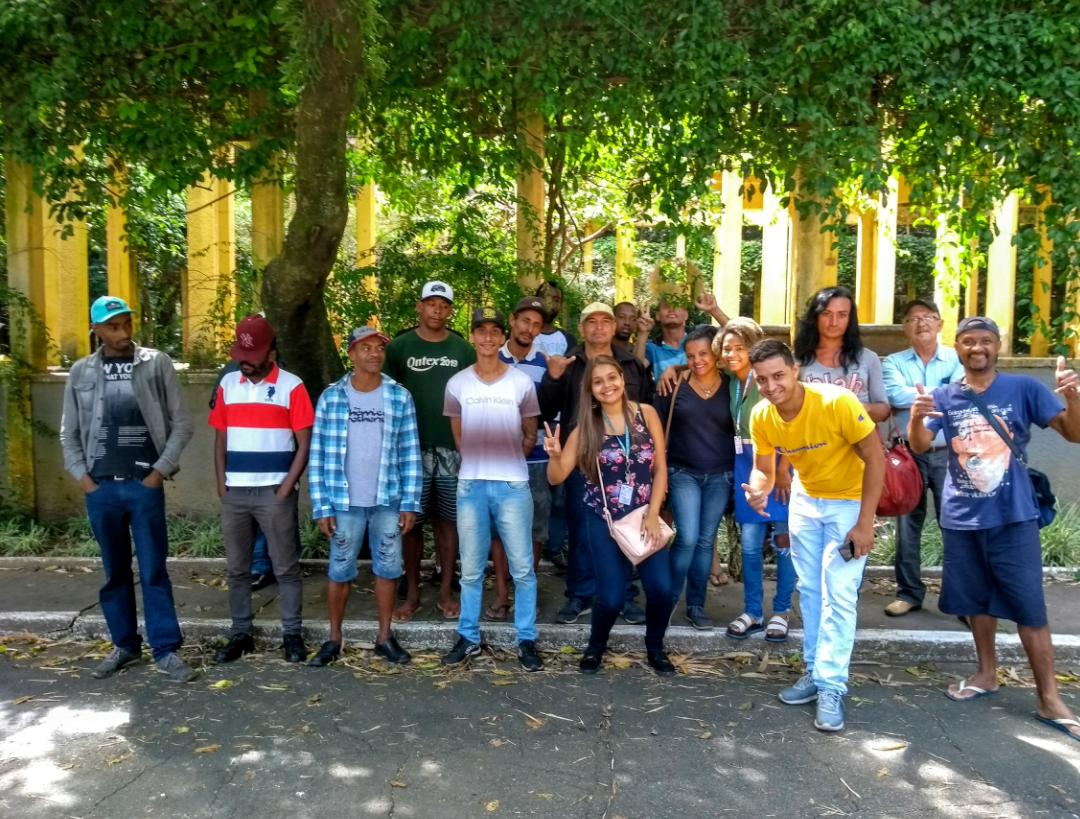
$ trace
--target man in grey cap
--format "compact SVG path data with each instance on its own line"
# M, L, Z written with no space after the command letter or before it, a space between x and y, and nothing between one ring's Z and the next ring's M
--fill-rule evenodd
M83 489L91 527L101 550L105 581L98 596L114 647L92 673L95 678L106 678L141 659L142 638L139 634L131 559L134 540L142 592L147 637L157 668L175 682L189 682L198 675L178 655L182 640L166 564L168 551L163 480L178 471L180 453L193 435L193 422L185 404L172 361L163 353L133 343L131 308L119 297L102 296L91 307L91 326L101 345L95 353L73 364L65 387L60 436L66 469Z
M1014 621L1033 672L1037 691L1036 720L1080 742L1080 722L1060 696L1054 671L1054 655L1043 592L1042 558L1039 532L1041 513L1025 458L1032 426L1051 427L1067 441L1080 444L1080 377L1058 357L1053 391L1031 376L1002 373L995 369L1002 342L996 322L985 316L963 318L957 329L955 348L964 369L963 379L928 392L918 383L907 430L913 452L926 452L940 431L947 443L948 463L941 514L944 550L942 590L938 605L942 612L960 617L971 626L979 665L975 674L947 688L946 696L959 703L994 694L998 690L995 644L998 617Z
M308 665L323 666L339 658L343 644L342 623L352 581L357 577L357 557L366 531L370 540L378 620L375 653L393 664L405 664L411 657L397 642L390 628L397 582L403 573L402 536L412 530L420 504L422 465L413 399L407 390L381 371L389 338L372 327L361 327L351 333L347 354L354 369L324 391L316 408L309 463L309 485L313 518L330 544L328 579L329 638Z

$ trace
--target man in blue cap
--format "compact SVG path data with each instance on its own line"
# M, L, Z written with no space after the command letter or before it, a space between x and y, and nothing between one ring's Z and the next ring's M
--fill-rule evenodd
M175 682L189 682L198 675L178 655L182 640L166 565L168 551L163 481L178 470L180 453L194 432L171 359L162 352L134 344L131 308L121 297L102 296L91 307L91 325L101 347L72 365L66 385L60 435L66 469L83 488L90 525L101 549L105 580L98 595L114 647L92 673L95 678L103 679L140 660L142 638L139 633L131 562L133 541L138 564L147 636L157 668Z

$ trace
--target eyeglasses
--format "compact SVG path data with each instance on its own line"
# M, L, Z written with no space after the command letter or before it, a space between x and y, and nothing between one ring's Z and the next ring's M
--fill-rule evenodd
M904 323L909 325L920 324L932 324L940 320L940 316L931 314L932 315L921 315L907 318Z

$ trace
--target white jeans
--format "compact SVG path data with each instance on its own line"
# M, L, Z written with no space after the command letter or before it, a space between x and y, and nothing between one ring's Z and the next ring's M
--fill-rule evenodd
M793 488L789 509L789 530L791 542L791 556L797 574L804 633L803 654L807 672L811 674L819 689L830 689L846 695L850 660L855 637L858 595L866 562L865 556L845 562L838 552L857 521L861 505L859 501L818 499L808 495L796 484Z

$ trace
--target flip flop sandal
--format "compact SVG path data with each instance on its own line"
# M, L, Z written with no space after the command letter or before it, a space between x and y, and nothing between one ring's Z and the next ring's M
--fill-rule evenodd
M760 622L755 622L750 615L743 613L728 625L725 635L732 639L740 640L747 639L751 634L764 630L764 625Z
M456 611L451 610L450 612L440 604L436 604L436 608L441 614L444 620L458 620L460 613L460 609Z
M495 605L493 604L486 609L483 615L483 620L490 622L503 622L509 619L510 608L509 604L503 604Z
M727 574L722 572L723 573L711 573L709 577L710 584L715 587L720 587L726 585L731 581Z
M1038 721L1050 727L1063 733L1071 739L1080 742L1080 736L1069 729L1071 728L1080 728L1080 721L1073 718L1054 718L1044 717L1035 712L1034 716Z
M768 622L765 632L765 640L772 643L781 643L786 642L788 635L788 623L787 619L780 615L773 615Z
M963 680L955 693L947 688L944 693L946 697L955 702L966 702L997 693L997 689L989 690L968 684L967 680ZM966 691L975 692L969 696L960 696Z

